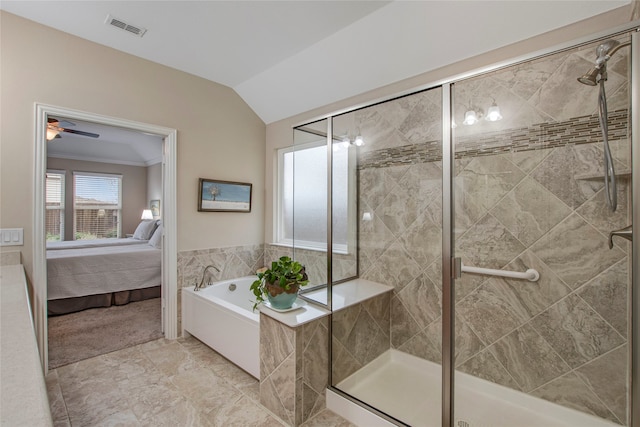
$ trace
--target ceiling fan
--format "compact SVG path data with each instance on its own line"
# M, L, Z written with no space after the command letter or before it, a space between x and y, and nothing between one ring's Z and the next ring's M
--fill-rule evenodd
M71 126L75 126L75 124L69 121L63 120L59 120L52 117L48 117L47 130L46 138L48 142L56 138L61 138L60 132L64 132L87 137L98 138L99 134L77 130L75 129L70 129Z

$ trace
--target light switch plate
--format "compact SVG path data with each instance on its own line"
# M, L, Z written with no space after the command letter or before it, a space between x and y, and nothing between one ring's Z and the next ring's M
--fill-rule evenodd
M0 230L0 246L23 246L23 238L24 228L4 228Z

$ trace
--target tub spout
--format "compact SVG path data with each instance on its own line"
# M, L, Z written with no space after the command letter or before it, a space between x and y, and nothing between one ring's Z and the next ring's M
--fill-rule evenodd
M207 275L207 271L211 268L215 269L216 271L221 272L218 268L213 265L210 265L206 266L203 272L203 275L200 283L195 285L194 291L197 291L204 288L210 284L212 283L210 282L205 282L206 277Z
M618 236L626 239L630 241L634 240L633 239L633 230L632 225L630 225L620 230L612 231L609 234L609 248L613 250L613 238L614 236Z

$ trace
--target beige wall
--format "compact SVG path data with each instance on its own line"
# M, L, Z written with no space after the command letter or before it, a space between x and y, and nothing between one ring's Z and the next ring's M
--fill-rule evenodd
M142 210L149 207L146 200L147 188L147 167L74 160L48 157L47 162L47 169L66 170L65 185L65 204L67 208L65 214L65 240L73 240L73 171L122 174L122 222L121 237L128 233L133 233L140 221Z
M431 86L435 83L465 73L555 46L597 33L629 22L631 15L631 6L616 9L612 11L521 42L515 43L488 53L465 60L356 96L309 111L268 125L266 131L265 183L267 183L265 195L265 243L273 242L274 179L275 161L275 149L292 145L293 141L292 127L312 121L333 113L372 103L377 100L388 99L402 93L406 93Z
M161 210L162 208L162 163L157 163L159 164L152 165L147 168L147 197L146 195L147 203L147 207L148 209L150 200L161 200Z
M177 192L178 250L258 244L263 243L263 194L265 125L237 94L230 88L69 35L4 12L0 14L0 227L24 227L24 246L20 248L28 276L32 275L33 203L35 142L35 117L34 106L36 102L177 129ZM252 213L197 213L197 189L199 177L254 183Z

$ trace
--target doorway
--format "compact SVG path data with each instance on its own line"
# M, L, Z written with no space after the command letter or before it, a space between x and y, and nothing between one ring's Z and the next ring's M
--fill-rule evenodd
M176 130L159 126L48 105L36 104L36 118L34 200L34 267L33 276L34 294L33 307L36 332L42 362L45 374L48 370L47 275L47 266L45 240L45 183L47 160L47 146L46 133L48 116L64 117L69 119L90 122L159 136L164 140L162 148L162 208L163 212L162 275L162 320L164 328L164 338L173 339L177 337L177 283L176 218Z

